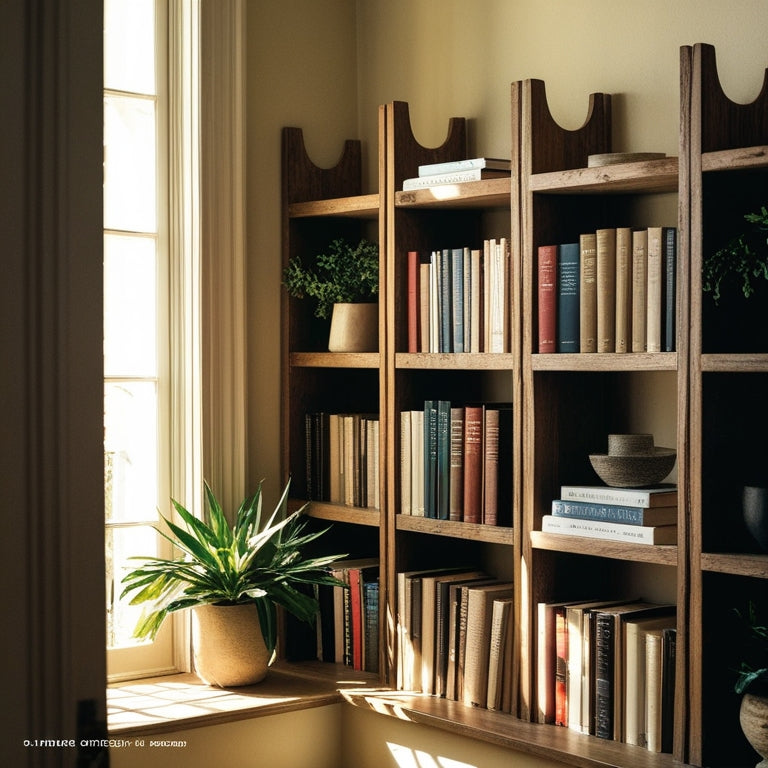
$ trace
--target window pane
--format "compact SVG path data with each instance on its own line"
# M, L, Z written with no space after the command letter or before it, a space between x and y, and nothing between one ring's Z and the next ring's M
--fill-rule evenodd
M104 363L106 376L132 376L155 377L157 368L156 251L154 239L147 237L123 236L108 234L104 240Z
M118 600L123 589L122 579L128 572L140 565L140 561L128 560L133 557L155 557L159 555L159 538L155 530L148 526L129 528L107 528L106 533L107 623L107 645L111 648L143 644L149 641L138 640L132 637L137 623L145 607L144 605L132 606L128 604L128 599Z
M155 27L154 0L104 0L104 84L107 89L111 89L150 94L156 93L155 78L155 48L154 43Z
M156 386L154 382L106 382L105 387L105 500L107 521L146 521L156 519L158 499L158 476L157 403Z
M105 95L104 103L104 228L141 232L155 232L157 228L156 221L156 158L155 103L149 99L121 96Z

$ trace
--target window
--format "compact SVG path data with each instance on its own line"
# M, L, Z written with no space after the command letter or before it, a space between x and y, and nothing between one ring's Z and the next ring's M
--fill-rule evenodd
M142 609L120 599L121 579L134 554L169 556L168 548L151 526L157 522L157 510L166 508L169 495L170 395L168 296L169 257L165 174L162 170L167 153L167 102L163 90L165 47L157 43L163 39L164 19L154 0L105 0L104 11L104 439L108 662L110 674L119 675L139 669L157 671L173 668L171 622L152 644L138 641L131 636Z

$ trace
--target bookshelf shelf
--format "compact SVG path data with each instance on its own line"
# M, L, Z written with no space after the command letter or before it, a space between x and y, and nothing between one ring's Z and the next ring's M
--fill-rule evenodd
M768 167L768 146L764 145L742 147L702 153L701 158L701 171L706 172L725 171L758 169Z
M436 353L395 353L395 367L399 369L450 370L508 370L512 367L513 356L509 353L497 353L493 354L477 353L446 354Z
M532 548L560 552L565 552L584 555L636 562L654 563L659 565L678 566L678 547L668 545L646 545L598 540L582 537L563 535L538 531L530 531Z
M325 520L375 527L379 527L381 519L380 511L376 510L312 501L308 508L308 514L312 517Z
M702 570L726 574L730 574L762 579L768 579L768 555L736 553L705 553L700 556Z
M295 352L290 354L290 365L294 367L341 368L363 368L378 369L380 365L380 358L379 353L363 353Z
M400 191L395 193L395 206L403 208L508 208L510 203L511 183L511 178L499 178L449 185L443 185L412 191Z
M370 194L322 200L313 200L293 203L288 206L287 216L292 219L318 217L339 217L362 218L374 220L378 217L380 202L378 194Z
M675 156L651 161L626 163L608 166L574 168L562 171L553 171L531 175L529 180L530 192L558 194L587 194L654 193L677 192L678 178L678 160Z
M531 354L531 366L534 371L676 371L678 364L678 353L671 353L628 353L624 354L608 353L581 354L577 353L543 354Z
M701 355L700 362L702 372L725 373L747 373L751 372L760 373L768 372L768 354L722 354L710 353Z
M499 544L510 545L514 544L514 529L509 527L485 525L425 518L397 514L396 519L396 529L404 531L410 531L428 534Z

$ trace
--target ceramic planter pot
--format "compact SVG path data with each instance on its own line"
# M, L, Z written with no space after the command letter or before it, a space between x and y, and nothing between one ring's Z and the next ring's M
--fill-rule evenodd
M742 499L744 519L747 529L755 541L763 551L768 551L768 488L755 486L744 486Z
M743 696L740 708L740 723L745 736L750 744L763 759L756 764L756 768L768 768L768 696L747 693Z
M254 684L263 680L267 672L269 656L262 634L257 610L254 604L226 606L206 605L193 608L193 641L195 670L199 677L208 684L223 687L230 687Z
M328 349L332 352L374 352L378 350L378 303L338 303L333 306Z

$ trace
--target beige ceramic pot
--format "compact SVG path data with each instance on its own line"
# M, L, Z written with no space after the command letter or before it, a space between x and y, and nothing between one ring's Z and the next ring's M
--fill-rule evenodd
M757 764L755 768L768 768L768 696L764 696L746 693L743 697L740 709L740 723L745 736L750 744L763 759Z
M378 350L378 303L336 303L333 308L329 340L329 352L374 352Z
M260 626L257 609L254 604L226 606L206 605L193 608L193 641L195 670L199 677L209 684L221 687L233 687L258 683L266 676L269 657Z

